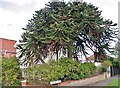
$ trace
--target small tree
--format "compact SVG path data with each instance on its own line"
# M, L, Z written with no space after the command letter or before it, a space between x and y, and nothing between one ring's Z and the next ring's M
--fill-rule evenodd
M5 86L16 86L20 85L20 79L19 81L21 74L21 72L19 62L17 58L16 57L12 57L8 58L4 57L2 59L2 85Z

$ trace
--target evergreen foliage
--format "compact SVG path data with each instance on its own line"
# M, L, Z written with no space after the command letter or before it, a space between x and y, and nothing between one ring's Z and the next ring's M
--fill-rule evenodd
M20 79L22 74L21 73L21 72L18 59L14 57L7 58L6 57L2 58L1 62L2 60L2 86L20 86L21 84Z
M46 4L46 7L35 12L32 19L28 21L27 27L22 29L26 31L22 34L22 40L20 40L21 45L20 43L18 46L19 51L20 49L20 58L22 57L24 58L22 62L25 63L29 63L29 65L40 62L44 63L44 59L48 54L48 53L52 52L52 54L56 54L58 60L58 51L62 50L63 52L67 53L69 58L79 59L77 57L77 52L81 52L87 57L88 52L87 52L86 48L90 48L95 54L96 56L96 60L101 60L106 57L106 52L104 51L110 51L110 42L113 41L113 37L115 37L117 32L116 28L112 27L113 26L117 26L110 20L104 20L102 16L101 15L101 11L95 6L91 4L87 4L86 2L70 2L66 3L66 2L59 1L57 2L50 2Z
M27 68L26 70L27 74L26 73L26 78L30 83L35 84L48 84L52 81L56 81L59 80L64 81L73 80L77 80L89 77L93 75L96 71L96 68L94 64L89 62L83 63L78 63L80 62L69 58L61 58L57 61L51 61L51 62L39 65L35 65L32 67Z

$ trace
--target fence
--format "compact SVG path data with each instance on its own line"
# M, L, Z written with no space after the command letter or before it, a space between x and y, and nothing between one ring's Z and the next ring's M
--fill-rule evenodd
M111 76L119 75L120 73L120 66L110 66L110 72Z

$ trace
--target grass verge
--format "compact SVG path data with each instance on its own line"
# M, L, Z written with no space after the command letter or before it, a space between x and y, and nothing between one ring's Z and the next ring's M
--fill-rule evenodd
M102 88L120 88L120 83L119 85L120 81L120 77L119 79L116 79L109 83L104 87Z

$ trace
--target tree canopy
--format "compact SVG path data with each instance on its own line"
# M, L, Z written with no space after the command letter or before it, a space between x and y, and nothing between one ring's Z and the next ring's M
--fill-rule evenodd
M82 52L86 57L88 55L86 48L90 48L94 53L98 52L99 56L100 59L104 58L100 56L106 55L104 50L110 51L110 49L109 45L112 40L113 42L113 37L115 37L116 33L116 28L112 27L117 25L110 20L104 20L102 16L101 17L101 12L98 7L97 7L92 4L88 4L85 2L68 2L68 3L61 1L57 1L59 2L48 2L44 8L37 11L36 10L34 15L33 13L33 17L30 21L29 19L27 26L22 29L26 31L22 34L22 40L20 40L20 45L19 43L18 48L20 51L20 58L23 57L23 61L24 63L28 63L30 64L40 62L44 63L44 58L42 57L46 57L48 53L52 52L52 53L57 55L57 59L59 58L58 55L58 51L62 50L64 52L68 54L68 57L77 59L77 54L78 52Z

